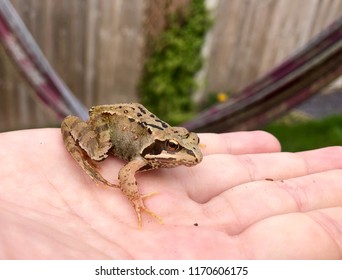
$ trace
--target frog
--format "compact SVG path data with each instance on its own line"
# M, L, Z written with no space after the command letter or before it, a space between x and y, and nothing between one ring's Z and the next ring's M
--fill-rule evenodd
M156 219L162 225L163 219L145 206L144 200L156 193L141 194L135 177L136 173L160 168L171 168L183 165L190 167L198 164L202 161L203 157L199 144L200 140L197 134L189 131L185 128L171 126L146 109L143 105L136 103L121 103L109 105L99 105L91 107L89 111L89 119L85 121L76 116L69 115L61 123L62 136L65 148L84 171L97 184L103 184L110 187L119 188L132 204L138 220L138 227L142 228L142 218L141 213L145 212ZM114 184L105 179L100 172L98 164L113 155L127 163L118 171L118 183Z

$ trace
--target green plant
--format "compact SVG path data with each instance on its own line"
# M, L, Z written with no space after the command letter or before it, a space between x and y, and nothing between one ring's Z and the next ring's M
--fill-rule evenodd
M276 122L267 126L263 129L275 135L281 143L283 151L293 152L314 149L329 146L342 145L342 115L334 115L321 120L305 120L301 119L297 122Z
M196 89L196 83L194 77L202 66L201 49L204 42L205 34L210 24L209 14L206 9L204 0L192 0L188 8L184 11L169 15L166 29L155 42L153 48L153 52L146 62L143 76L140 84L141 102L148 108L164 119L172 124L178 123L184 121L189 118L194 114L194 107L191 96L191 92Z

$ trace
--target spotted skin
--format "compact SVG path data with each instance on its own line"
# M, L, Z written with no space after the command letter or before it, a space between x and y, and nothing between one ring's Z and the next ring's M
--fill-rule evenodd
M118 188L124 193L131 202L136 212L138 220L138 225L141 229L142 223L141 212L144 211L155 218L162 224L162 219L146 207L143 200L152 194L140 194L135 176L136 172L159 168L169 168L181 165L192 166L201 162L202 154L199 148L199 137L194 133L189 132L183 127L172 127L157 117L140 104L136 103L122 103L124 104L105 105L95 106L90 109L88 121L84 121L74 116L69 116L64 119L61 126L63 141L67 150L81 167L95 182ZM113 184L103 178L98 169L96 163L105 160L110 154L128 162L119 172L118 177L119 184Z

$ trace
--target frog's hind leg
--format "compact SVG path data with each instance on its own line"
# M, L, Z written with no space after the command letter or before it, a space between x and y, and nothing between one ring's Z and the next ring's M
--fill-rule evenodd
M88 124L77 117L73 116L68 116L62 123L61 128L63 139L65 146L68 151L85 172L97 183L101 182L111 187L118 187L118 186L109 182L105 179L102 176L99 172L95 162L96 158L93 160L89 151L93 149L91 146L95 141L90 139L96 139L96 134L93 135L93 130L90 129Z

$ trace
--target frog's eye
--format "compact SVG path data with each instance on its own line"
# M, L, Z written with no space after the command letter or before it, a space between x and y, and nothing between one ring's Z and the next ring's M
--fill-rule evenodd
M173 152L178 150L180 146L178 142L174 140L169 140L166 142L166 146L167 150Z

